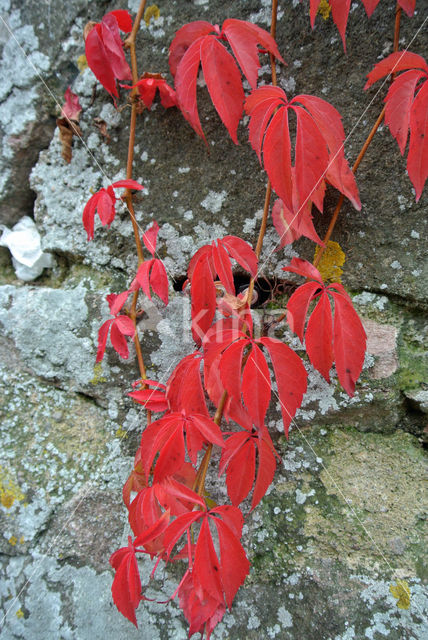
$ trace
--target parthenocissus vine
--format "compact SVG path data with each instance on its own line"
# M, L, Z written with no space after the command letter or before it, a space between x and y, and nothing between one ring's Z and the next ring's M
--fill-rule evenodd
M391 75L383 109L352 169L344 154L345 134L339 112L322 98L304 94L289 97L276 83L276 64L285 62L275 41L277 2L273 0L271 33L252 23L228 18L221 27L199 19L178 29L169 49L169 68L175 84L173 89L159 72L138 74L135 45L140 22L159 14L157 7L146 8L143 0L135 19L124 9L107 13L99 23L89 22L85 29L85 52L89 67L117 105L129 90L131 119L126 176L91 196L84 209L82 221L90 241L99 223L111 227L118 197L126 202L134 232L139 265L136 272L129 274L129 289L107 296L111 317L99 329L97 363L103 359L108 339L121 358L128 358L127 337L134 340L140 375L128 396L147 410L147 422L123 495L133 535L109 560L116 573L111 591L118 610L137 626L135 611L144 597L137 558L142 553L153 558L153 577L160 563L179 562L184 573L174 594L189 624L189 636L197 632L208 639L251 570L241 539L244 516L240 505L252 493L250 510L256 507L272 482L279 457L264 421L271 401L279 401L286 435L307 389L307 372L300 357L285 343L273 337L253 335L252 296L273 190L278 196L272 207L272 219L281 248L304 235L319 246L314 264L295 257L284 269L306 279L289 298L284 318L305 347L310 362L328 382L333 364L342 388L352 397L362 368L366 345L366 335L348 294L338 281L326 285L317 266L332 233L344 197L357 209L362 208L354 173L383 118L404 155L408 143L407 171L419 200L428 174L428 64L419 54L397 50L401 11L412 17L416 0L397 1L393 53L377 63L368 75L366 87ZM200 248L191 259L187 270L195 351L181 360L165 384L147 379L137 327L137 312L139 297L156 295L168 305L168 276L156 250L159 227L155 221L142 236L134 214L132 191L144 189L132 176L137 114L150 109L158 90L162 107L180 109L186 121L206 143L197 108L197 80L201 69L211 101L232 140L237 143L237 128L246 113L249 140L268 178L262 223L255 249L239 237L228 235ZM325 18L330 12L346 48L345 34L351 2L340 0L310 0L310 20L313 27L319 10ZM230 505L219 505L206 495L205 484L214 446L220 450L218 476L225 476ZM319 238L312 219L312 205L322 212L327 184L341 193L324 241ZM62 116L76 129L81 110L77 96L68 90ZM236 294L233 273L234 261L249 274L250 284L246 291ZM264 57L270 57L273 84L258 86L258 72ZM380 0L361 0L369 18ZM246 94L243 76L251 89Z

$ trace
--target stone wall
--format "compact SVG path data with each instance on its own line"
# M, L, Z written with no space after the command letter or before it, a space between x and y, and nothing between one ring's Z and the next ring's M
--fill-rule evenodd
M110 230L96 224L95 239L89 244L80 219L90 192L125 176L129 108L117 111L88 68L79 74L77 60L84 50L81 34L85 23L117 8L137 9L138 0L110 2L0 0L2 72L0 86L0 124L3 147L0 159L0 222L10 226L26 214L35 218L44 250L52 254L56 265L31 284L16 279L7 250L0 248L0 490L1 636L8 640L186 639L187 625L177 605L142 604L137 613L138 631L118 613L111 599L110 553L127 541L128 527L120 489L131 468L145 416L125 396L138 373L133 352L127 362L108 349L101 368L94 368L98 327L108 316L105 294L124 290L137 264L132 229L124 210L120 210ZM398 149L388 130L382 127L358 174L362 211L346 203L333 236L346 254L343 281L363 319L368 336L368 353L354 399L348 398L334 377L329 386L308 363L309 389L286 442L277 410L269 413L269 426L283 459L269 493L244 525L244 540L252 565L251 574L212 637L232 640L268 638L333 640L425 638L427 572L424 555L427 503L423 487L428 394L426 368L426 190L417 204ZM188 298L171 286L184 276L192 252L211 239L231 232L252 241L258 229L266 182L241 125L238 147L228 138L201 85L198 98L208 149L175 109L164 110L159 103L138 118L134 176L146 189L136 200L136 217L143 230L155 219L161 224L159 251L171 276L170 305L150 304L139 326L150 376L165 382L179 358L192 350ZM369 22L360 1L352 5L345 56L334 23L317 18L315 31L310 30L307 1L285 0L279 3L278 44L288 66L278 67L279 83L289 95L312 93L330 101L341 112L347 136L346 153L352 163L382 106L383 92L361 90L374 63L392 51L394 2L383 0ZM138 40L139 69L168 74L167 51L175 31L187 21L202 19L221 24L228 16L249 20L269 29L270 3L266 0L219 2L215 0L178 0L160 5L161 18L142 27ZM55 122L64 91L70 82L82 105L82 141L74 140L71 164L63 162ZM284 276L281 267L294 256L313 258L313 245L304 240L276 253L277 233L269 227L262 257L262 275L270 281ZM414 19L402 19L401 45L426 56L427 34L420 0ZM180 576L166 572L147 589L146 596L162 601L172 594ZM397 579L407 580L411 590L411 609L399 609L388 587ZM255 318L260 326L281 310L286 298L258 307ZM319 235L325 231L337 196L331 191L324 214L314 220ZM274 333L299 351L300 343L281 323ZM209 479L209 492L220 500L227 498L214 473ZM143 579L148 582L150 561L141 563ZM262 66L260 80L269 83L269 66ZM106 124L109 142L96 125L101 119Z

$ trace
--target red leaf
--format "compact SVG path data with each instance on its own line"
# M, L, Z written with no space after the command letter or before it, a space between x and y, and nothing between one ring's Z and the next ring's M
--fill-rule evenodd
M201 37L189 46L178 65L175 81L175 87L177 96L178 104L185 118L200 137L206 142L198 114L196 96L196 82L200 64L202 39Z
M219 541L221 562L220 569L220 576L227 606L231 608L233 600L239 588L244 582L245 578L249 572L250 565L242 546L234 531L230 529L227 523L220 519L211 516L212 510L209 514L210 518L216 525Z
M61 117L73 120L79 120L80 114L82 108L79 102L78 96L72 92L69 85L66 90L64 95L65 99L65 103L62 108Z
M126 33L130 33L132 30L132 18L129 12L125 10L115 10L106 15L113 15L116 19L118 26L120 30Z
M397 73L404 70L411 69L421 69L428 73L428 65L422 56L408 51L399 51L391 54L383 60L376 64L372 71L367 76L368 79L364 88L367 89L378 80L392 73Z
M314 279L322 285L324 284L322 277L320 273L317 268L310 263L305 260L298 258L293 258L289 266L282 269L285 271L289 271L297 274L307 278Z
M292 331L297 334L303 344L304 326L310 303L313 299L316 292L320 290L320 285L316 282L311 281L300 286L291 296L287 304L287 321Z
M311 315L308 324L305 337L307 353L312 364L323 376L330 383L329 372L333 363L333 353L332 334L333 330L331 305L325 289L321 295L319 301Z
M356 209L361 210L361 204L354 175L350 169L348 164L344 156L344 145L345 135L340 114L331 104L324 100L315 96L302 94L292 99L291 104L300 103L307 109L314 120L328 147L329 153L329 162L327 167L326 178L330 183L350 200Z
M114 182L111 186L114 188L125 188L129 189L140 190L144 189L144 188L141 184L134 180L130 179L126 179Z
M242 382L243 396L245 405L256 426L261 427L264 423L266 412L269 405L271 393L271 385L269 369L263 354L257 345L253 344L250 354L244 368Z
M167 383L167 398L170 404L172 411L180 411L183 409L189 414L195 413L209 416L206 404L202 384L200 368L201 360L199 352L194 352L181 360L172 373Z
M411 108L413 104L415 91L418 82L424 75L423 71L419 70L411 70L404 73L395 79L390 88L385 99L386 106L385 115L385 122L388 126L393 136L397 141L402 155L404 154L408 134Z
M111 319L105 322L100 328L98 334L98 343L96 359L97 364L103 359L105 351L109 330L113 320Z
M262 159L261 157L263 140L267 126L276 108L281 105L282 100L274 98L274 100L268 99L266 101L260 102L251 110L251 117L249 125L249 140L258 157L260 164L262 164ZM249 99L246 100L245 107L248 113L248 107ZM262 87L258 90L268 89L268 87Z
M219 602L223 601L223 591L220 576L220 564L215 550L210 531L207 517L203 518L196 546L193 570L193 577L196 590L198 589L198 583L208 594ZM229 556L228 561L233 560Z
M311 206L309 202L303 209L296 208L293 212L287 209L285 205L281 199L277 199L272 208L272 221L276 230L280 237L280 247L283 248L286 244L290 244L304 235L319 245L323 246L324 244L317 234L313 224L311 212Z
M119 611L138 628L135 614L135 610L138 606L141 599L141 583L135 551L130 538L129 539L128 547L120 549L111 555L110 563L116 570L115 577L112 586L112 594L113 600Z
M205 441L216 445L222 447L224 446L223 438L222 433L218 425L212 420L202 415L194 414L188 417L188 421L192 422L202 435Z
M107 91L113 96L118 97L116 85L116 79L114 75L100 34L96 26L89 32L85 42L85 53L88 65L98 80Z
M169 405L165 395L165 392L157 389L140 389L127 394L136 402L143 405L147 410L155 412L163 412L169 410ZM149 381L143 381L147 384Z
M292 209L292 187L291 164L291 145L288 124L288 112L286 107L280 107L273 116L266 130L263 147L263 157L265 169L269 177L273 187L277 194L284 202L289 209Z
M399 5L400 5L410 18L414 15L416 0L398 0Z
M234 236L226 236L217 242L220 243L226 247L231 257L235 259L242 267L250 273L254 279L257 275L258 259L252 248L241 238Z
M87 238L89 242L94 236L94 219L97 206L97 203L99 196L98 192L89 199L84 208L82 219L83 225L87 233Z
M113 320L111 328L110 337L111 343L116 351L123 359L127 359L129 355L129 352L126 340L118 325L116 320ZM132 331L135 331L134 326Z
M170 556L174 547L184 533L190 526L204 515L204 512L200 511L196 512L192 512L183 514L179 516L172 522L170 524L165 533L164 538L165 549L168 557Z
M258 447L258 467L256 481L254 488L253 496L251 504L251 511L255 508L264 496L268 488L273 480L276 468L276 464L275 457L269 444L260 436L257 443Z
M379 0L362 0L364 6L368 17L370 18L375 9L379 2Z
M135 278L142 289L145 295L151 300L150 286L150 282L149 277L150 269L153 263L153 259L151 260L147 260L140 264L137 271Z
M134 336L135 332L135 326L131 318L127 316L117 316L113 322L113 325L117 327L122 334L129 336Z
M257 342L263 345L268 350L273 366L278 389L278 397L280 402L285 434L288 438L288 429L292 419L302 402L303 396L306 392L307 386L307 374L304 366L299 356L285 344L275 338L262 337Z
M341 36L344 50L346 53L346 44L345 35L348 18L351 4L351 0L330 0L330 4L332 9L332 14L333 20L336 25Z
M158 86L160 98L161 103L164 108L169 108L177 106L177 100L175 90L171 87L165 82L159 82Z
M217 246L216 246L213 240L212 247L212 256L215 269L219 278L225 287L226 291L232 295L235 295L235 289L232 270L229 257L221 241L219 239Z
M320 190L319 187L323 186L323 179L328 163L329 157L326 143L314 120L303 108L297 106L293 108L297 117L297 125L295 163L295 174L300 204L304 206L309 200L313 201L319 210L322 212L325 187Z
M126 291L119 294L110 294L105 297L109 305L111 315L116 315L121 309L125 303L129 295L129 291Z
M173 77L176 76L177 68L184 55L188 49L195 40L216 30L212 24L205 21L195 21L185 25L177 31L173 41L172 42L170 48L169 64L171 73Z
M407 164L407 171L416 191L416 202L420 198L425 182L428 176L428 81L426 81L418 93L414 101L410 116L410 140Z
M154 259L150 275L150 285L154 293L156 293L159 297L164 303L166 306L168 303L168 279L166 270L164 265L162 261L158 259Z
M216 305L216 294L214 284L212 278L212 273L207 259L201 259L195 266L191 283L192 331L193 338L197 345L200 345L203 337L211 325L215 313Z
M241 397L242 387L241 379L243 352L244 348L249 344L249 339L241 339L233 343L223 351L219 364L219 370L221 379L225 389L237 402L241 403L242 401Z
M205 501L198 494L181 482L179 482L175 479L178 475L179 471L173 476L170 475L165 478L162 483L163 487L165 487L169 500L172 498L179 501L183 504L188 503L189 507L186 511L191 511L195 505L199 505L200 507L205 508Z
M416 191L416 202L420 198L428 173L428 144L427 140L428 126L428 65L422 57L410 52L395 52L376 65L368 77L365 89L382 77L390 73L408 69L411 69L394 80L385 99L386 105L385 120L398 143L402 154L404 153L407 137L407 133L410 125L410 140L407 164L407 171ZM418 90L417 84L422 77L426 80ZM412 98L416 89L416 97Z
M184 437L183 428L183 420L181 416L176 417L177 422L173 426L174 430L167 441L160 450L159 456L155 466L154 475L154 482L159 482L167 476L171 475L180 469L184 463L185 457Z
M162 515L162 510L156 496L155 487L145 487L136 495L129 506L128 519L133 532L135 536L138 536L152 527L152 525L156 523Z
M361 372L364 360L366 345L366 335L360 319L348 297L342 295L329 288L329 291L333 297L335 306L334 313L334 357L339 380L341 384L350 397L354 396L355 384Z
M251 438L249 439L247 431L240 436L245 440L230 460L228 464L227 475L227 484L228 494L233 506L238 506L248 495L253 485L255 472L255 448ZM230 441L230 437L226 444Z
M132 78L131 70L125 58L123 47L119 32L117 20L112 14L106 14L103 18L99 26L101 38L114 76L117 80L126 79L128 80Z
M263 29L252 23L234 19L228 19L223 23L222 32L227 38L237 60L252 89L255 89L257 85L258 72L260 65L258 56L259 52L257 44L261 45L264 49L285 64L285 62L281 56L275 41L270 34Z
M143 532L134 540L134 544L136 547L140 546L144 546L150 554L162 550L163 546L162 541L162 535L169 524L170 516L169 510L166 510L154 524ZM154 547L158 547L155 552Z
M237 134L237 128L242 115L244 98L244 92L242 86L240 73L233 58L215 37L206 36L202 41L200 50L203 73L211 99L222 121L226 127L233 141L238 145Z

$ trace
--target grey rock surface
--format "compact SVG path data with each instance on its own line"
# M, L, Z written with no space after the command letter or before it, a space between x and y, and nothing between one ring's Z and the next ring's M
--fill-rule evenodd
M0 51L3 66L0 87L0 220L10 225L24 214L33 214L45 249L55 257L55 267L29 286L17 280L4 249L0 258L0 633L5 640L132 640L185 640L188 626L176 602L160 605L175 591L182 569L161 570L154 581L148 580L153 564L148 558L139 563L146 595L155 601L142 603L137 611L138 631L118 613L111 597L110 553L126 544L130 531L120 491L131 470L146 416L126 395L139 375L132 344L129 360L121 360L109 345L103 363L94 368L98 328L110 317L105 295L127 289L137 266L132 229L122 203L109 230L96 219L94 240L88 243L82 224L82 209L92 193L125 176L129 120L124 91L117 111L88 68L79 74L76 60L84 51L81 35L84 24L118 7L136 11L140 2L48 2L0 0ZM427 437L426 228L427 189L417 204L396 143L383 126L363 162L357 178L363 205L360 213L345 204L333 237L346 254L343 278L367 330L368 346L363 372L353 399L345 394L333 372L330 386L307 361L308 392L285 441L278 405L268 413L268 425L281 457L275 480L259 507L250 514L247 502L243 541L253 568L231 607L213 633L213 639L278 638L287 640L422 639L427 637L426 498L426 460L422 446ZM258 230L266 182L241 124L238 147L230 140L199 81L198 101L208 149L175 109L166 110L157 102L138 117L134 178L146 187L135 199L136 218L142 232L156 219L160 225L158 249L170 275L170 304L144 303L138 326L149 377L165 382L179 359L194 349L189 329L190 299L179 287L194 249L226 234L238 234L251 242ZM291 96L311 92L330 101L341 112L347 134L346 153L352 163L381 107L385 91L363 93L364 78L376 62L391 51L394 2L382 2L369 22L359 1L351 7L345 56L334 24L317 17L315 31L310 30L307 2L279 2L277 39L288 66L278 68L279 85ZM270 1L177 0L160 6L161 18L142 25L137 48L140 69L168 74L168 46L176 30L187 21L202 19L221 24L228 16L249 20L269 29ZM71 164L64 163L54 121L65 89L70 82L82 105L82 140L74 139ZM264 245L261 270L274 287L285 276L281 268L294 256L313 258L313 246L306 239L278 252L276 232L269 226ZM301 343L284 325L269 324L283 312L286 295L273 302L267 300L254 312L256 332L267 328L304 357ZM426 56L423 1L418 0L415 18L402 20L401 45ZM406 581L411 591L410 609L399 609L389 587L398 579ZM324 214L315 216L315 226L322 236L338 198L329 191ZM228 499L215 471L207 478L208 493L221 504ZM259 73L262 84L270 80L266 59ZM296 279L289 274L284 291L290 291Z

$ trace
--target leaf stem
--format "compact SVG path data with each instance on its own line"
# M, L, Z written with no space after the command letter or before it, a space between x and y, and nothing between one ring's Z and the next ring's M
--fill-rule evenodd
M138 103L138 88L131 89L131 113L126 175L126 179L132 179L135 139L136 126ZM146 0L141 0L140 6L134 22L132 32L125 42L125 44L130 50L132 79L134 86L138 81L138 70L135 45L136 39L140 24L145 8ZM130 317L134 324L135 330L134 341L139 369L140 375L143 380L147 379L146 370L144 363L141 346L138 335L137 322L137 306L139 291L134 292L131 306ZM139 266L144 260L144 256L139 231L139 227L135 217L132 193L128 188L125 195L125 199L132 223L137 252ZM151 424L151 411L147 411L147 424Z
M257 258L260 258L264 238L266 231L270 203L271 193L272 192L270 180L268 180L266 190L264 206L261 224L255 251ZM276 35L278 0L272 0L271 23L270 35L275 39ZM273 87L277 85L275 58L272 53L270 55L271 74ZM255 278L251 278L248 291L248 299L250 308L253 294Z
M342 194L338 201L323 241L325 246L324 247L320 246L316 257L313 262L313 266L317 267L325 251L337 221L340 210L344 201L344 195ZM352 168L352 172L355 174L373 138L385 116L385 106L384 106L361 149L359 154ZM398 51L401 14L401 8L397 1L395 17L394 42L393 50L394 52Z

